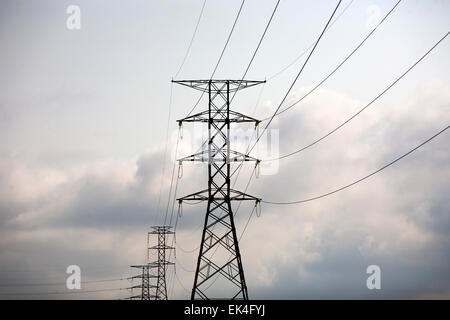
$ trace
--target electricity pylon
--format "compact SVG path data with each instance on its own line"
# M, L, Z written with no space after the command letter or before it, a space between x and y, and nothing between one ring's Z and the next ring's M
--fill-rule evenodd
M168 236L176 234L169 229L173 228L169 226L154 226L152 231L147 234L152 235L156 235L158 239L157 245L150 247L149 250L153 250L157 251L158 260L152 264L157 265L157 276L156 291L155 295L157 300L167 300L166 273L167 267L170 265L174 265L174 263L166 260L166 251L170 250L174 250L175 248L167 245Z
M132 277L132 279L139 278L141 279L141 284L130 287L129 289L141 289L141 295L137 295L130 297L130 299L153 300L168 300L166 281L166 275L167 267L175 264L166 259L166 251L176 249L173 247L167 245L169 235L173 235L176 234L172 231L170 226L152 226L153 231L148 232L147 239L148 246L147 249L147 264L130 266L133 268L141 269L141 273ZM150 251L156 251L157 257L157 261L149 262ZM151 235L157 235L157 244L153 246L149 246Z
M157 297L154 292L157 286L151 284L151 279L156 279L157 277L152 270L156 268L156 265L152 265L147 263L148 264L136 265L132 265L131 268L135 268L140 269L140 273L137 275L131 277L131 279L141 279L141 284L132 286L127 289L141 289L141 294L137 295L133 295L127 299L151 300L155 300L159 297Z
M230 110L230 94L242 89L263 83L266 81L232 80L214 80L185 80L172 82L201 91L208 94L208 110L187 117L178 121L180 125L184 122L202 122L208 124L208 149L178 160L181 161L208 161L208 189L197 192L178 199L180 203L184 201L207 201L207 208L192 292L191 299L207 299L212 298L208 291L215 283L222 296L226 292L227 297L218 297L233 299L248 299L248 293L244 275L232 209L231 202L236 201L252 200L259 202L259 198L232 189L230 185L230 170L232 162L253 161L260 161L245 154L230 149L230 123L254 122L256 127L260 121L235 111ZM217 290L211 294L218 294Z

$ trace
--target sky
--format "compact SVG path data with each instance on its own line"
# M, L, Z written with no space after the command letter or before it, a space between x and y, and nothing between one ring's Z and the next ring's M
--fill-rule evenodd
M0 1L0 86L0 298L115 299L129 296L127 289L75 294L51 294L65 290L66 267L79 264L83 281L125 278L134 273L128 266L144 262L148 227L160 223L168 205L172 213L169 197L178 126L176 120L185 117L200 95L191 89L171 84L184 58L204 0L134 1L117 0L37 1ZM367 180L334 195L308 203L285 206L262 204L260 217L253 216L240 243L250 299L397 299L450 298L450 204L448 196L450 172L449 134L445 132L409 156ZM450 124L449 38L444 41L381 98L341 129L303 152L261 168L261 175L250 183L248 193L274 202L299 200L329 192L362 177L408 151ZM403 0L363 46L326 82L294 108L273 119L268 131L277 137L271 151L286 154L304 146L327 133L375 98L449 31L449 1ZM315 42L337 2L282 0L246 78L268 83L241 91L232 106L235 110L261 119L272 115L305 61L306 54L284 71L280 72ZM338 7L338 18L324 35L286 101L296 101L317 84L353 50L397 1L345 1ZM177 79L208 79L221 53L241 1L207 1L198 29ZM215 74L218 79L241 79L275 6L275 0L247 0ZM206 204L184 207L177 226L176 274L170 270L168 280L170 299L189 298ZM185 164L177 191L178 197L207 187L207 174L205 164ZM194 135L201 128L185 123L177 156L187 155L198 148L202 140ZM131 285L127 280L83 284L82 290L122 289ZM367 290L367 266L378 265L381 270L381 290ZM69 5L80 6L81 29L69 30L66 26ZM236 216L237 232L241 234L252 209L252 203L241 205ZM235 188L244 190L251 173L252 165L245 165ZM207 102L203 97L196 111L206 110ZM44 286L18 286L23 284L57 283ZM241 141L235 147L244 152L246 144ZM263 158L271 156L261 149Z

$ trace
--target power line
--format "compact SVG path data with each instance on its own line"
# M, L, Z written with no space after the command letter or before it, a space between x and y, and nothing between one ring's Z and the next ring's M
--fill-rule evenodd
M229 34L226 42L223 48L218 61L217 62L211 77L212 78L218 67L222 58L229 41L233 32L240 15L245 2L245 0L242 0L242 2L233 24L233 26ZM184 59L177 73L177 76L180 71L188 54L196 33L197 33L198 26L200 22L206 2L205 0L202 7L193 35ZM167 205L166 212L164 220L164 224L166 223L169 205L171 196L174 170L175 170L176 158L174 164L172 171L172 177L170 189L169 193L169 197ZM192 113L197 106L203 95L203 91L202 94L188 115ZM172 102L172 90L173 82L171 82L171 97L170 102ZM169 120L170 118L170 107L169 109ZM168 140L168 128L167 130L167 138ZM167 148L167 141L166 142L166 150ZM159 200L158 202L158 209L159 207ZM177 148L178 146L178 140L177 142ZM158 211L159 213L159 208Z
M267 81L269 81L276 77L282 73L293 65L305 54L314 46L314 41L311 45L292 61L292 62L282 69L275 74L269 77ZM328 31L339 19L347 10L354 1L355 0L351 0L346 6L339 14L330 24L326 29L325 31ZM252 114L252 116L254 115L258 106L263 92L265 88L266 83L264 83L259 93L258 97L257 102L254 107ZM239 175L240 171L240 167L239 166L239 171L236 180ZM268 118L261 120L261 122L267 120Z
M399 161L433 139L448 129L448 126L421 144L400 157L398 158L372 173L358 180L347 185L325 194L310 198L302 200L287 202L275 202L262 200L262 202L270 204L295 204L307 202L319 199L333 194L348 188L372 176ZM448 32L444 37L439 40L433 47L412 66L399 78L392 84L389 88L391 87L405 75L427 55L441 42L447 37ZM248 217L247 226L249 222L253 213ZM323 136L320 140L316 140L315 144L327 136ZM372 101L369 105L381 96L381 93L377 98ZM387 88L382 94L388 90ZM350 118L347 122L351 120ZM244 231L241 236L242 237ZM338 127L335 131L339 128ZM311 146L312 144L308 145Z
M404 158L435 138L450 128L450 126L448 126L443 129L414 148L392 161L382 167L371 173L351 183L330 192L317 196L301 200L283 202L279 202L269 201L262 200L262 202L270 204L282 205L295 204L303 203L319 199L333 194L348 188L371 177L372 176L394 164Z
M288 69L292 66L302 57L314 46L314 42L310 44L310 46L301 53L291 62L279 71L271 76L266 80L271 80L279 75ZM351 0L344 8L339 14L330 24L326 30L327 31L334 25L347 10L354 1L355 0Z
M160 208L162 192L164 177L166 169L166 161L168 144L169 136L169 128L171 113L172 102L173 96L173 83L171 83L170 89L170 93L168 111L168 117L166 127L166 137L164 153L163 160L163 166L161 174L160 183L160 187L158 199L157 210L155 214L156 215L155 220L157 223L159 216Z
M264 84L262 85L260 91L258 95L257 100L253 108L253 110L251 114L249 114L253 117L255 114L256 110L260 103L261 98L266 85L266 83L262 83Z
M178 264L181 268L183 270L186 272L190 273L194 273L196 271L194 270L188 269L182 265L178 259L176 257L175 260L177 262L177 266Z
M204 10L206 2L206 0L204 0L198 19L192 36L181 64L179 68L174 77L177 78L182 68L183 67L188 56L195 37L201 20Z
M241 76L241 81L244 80L244 79L248 72L260 47L270 25L277 10L280 0L278 0L275 6L263 32L261 36L257 46L250 60L242 77ZM202 144L199 149L199 151L203 149L203 148L207 142L207 140L205 140ZM197 106L201 99L204 93L202 90L202 93L199 99L195 105L194 108ZM230 104L234 99L238 91L235 91L231 99ZM258 99L258 102L262 93L262 89L260 95ZM192 111L188 114L188 116L190 115ZM256 105L255 108L256 110Z
M249 152L251 152L258 142L272 121L276 114L279 110L287 97L303 71L310 58L315 50L323 35L326 29L330 23L333 17L336 12L342 1L343 0L339 0L333 12L327 22L325 26L317 40L314 46L308 56L300 70L294 79L294 80L287 91L274 113L264 128L263 132L257 138L254 145L253 146L250 150Z
M179 163L178 169L177 178L174 191L174 195L172 203L171 213L169 223L170 227L172 225L172 221L173 217L175 204L176 200L177 190L178 192L178 186L180 178L181 165ZM176 160L175 158L175 162L174 165L175 167Z
M239 242L241 240L245 232L252 217L256 209L256 205L255 205L252 210L245 225L243 230L239 238Z
M183 248L177 243L176 245L182 252L187 253L191 253L198 252L199 246L195 247L194 249L188 250Z
M65 291L45 292L37 292L33 293L29 292L25 292L15 293L17 292L11 293L0 293L1 296L15 296L30 295L34 296L35 295L49 295L70 294L82 294L87 293L106 292L113 291L128 290L128 288L110 288L112 289L107 289L87 290L79 290Z
M164 225L166 225L167 218L170 205L170 201L172 193L172 191L174 176L175 172L176 160L178 149L181 131L180 129L179 129L175 151L175 158L172 170L171 181L170 187L169 189L169 193L166 210L165 214Z
M263 201L261 202L276 204L288 204L299 203L316 200L338 192L366 179L398 161L426 143L449 128L448 127L443 130L425 142L421 145L412 150L408 153L397 159L391 163L367 176L364 177L350 184L338 189L320 196L298 201L283 203L278 203L267 201ZM366 107L361 110L347 121L340 126L335 129L328 134L317 140L311 144L299 150L295 153L299 152L309 147L322 140L337 130L344 125L349 121L355 117L388 90L397 82L404 76L427 55L441 42L448 36L448 32L444 37L439 40L431 49L414 64L412 66L384 91L372 101ZM400 1L398 1L376 28L380 25L383 20L393 11ZM283 158L292 154L290 154L279 158ZM275 160L276 159L271 159L268 161ZM368 38L366 37L363 42ZM251 217L250 215L249 221ZM361 45L360 44L357 48Z
M279 5L280 1L281 0L278 0L274 8L263 32L261 36L257 46L242 77L241 76L241 81L244 79L248 72L260 47L263 40L266 34L275 14ZM242 162L241 165L233 172L231 176L233 176L237 169L239 169L238 175L235 179L235 184L240 173L240 169L242 166ZM237 95L238 90L236 90L233 95L230 103L234 100L236 93ZM207 140L202 144L202 148L205 143L206 144ZM259 102L260 97L259 95L258 100ZM262 92L262 90L261 89L260 96ZM247 151L248 153L248 149L247 147ZM263 87L265 84L264 82Z
M0 273L32 273L35 275L41 275L46 278L61 278L61 275L44 275L45 272L51 271L61 271L61 268L65 270L67 266L59 266L60 269L58 270L58 266L56 266L55 269L50 270L45 268L39 269L20 269L17 266L14 270L10 269L4 269L0 270ZM95 270L99 271L110 270L110 265L109 267L101 266L92 266L94 267L88 266L90 267L82 267L91 271ZM120 268L120 270L127 269L129 268L129 265L118 265L114 267Z
M173 200L172 205L170 220L169 224L170 226L172 225L172 221L177 192L178 188L178 184L180 179L180 171L181 165L179 165L178 170L177 178L175 187ZM174 250L174 259L177 260L176 255L176 247L175 249L174 244L176 237L176 230L178 222L179 214L178 215L177 213L176 218L174 225L174 236L172 237L172 241L171 246ZM171 294L173 291L174 283L173 276L172 279ZM168 261L170 261L172 250L169 251L169 256ZM176 276L176 272L174 267L174 273ZM174 169L175 167L176 159L174 163ZM183 266L180 267L184 270Z
M241 4L235 19L232 27L229 34L225 44L223 48L219 58L213 71L210 78L212 79L220 63L226 49L233 33L238 20L245 2L245 0L242 0Z
M275 112L275 116L280 114L291 108L305 98L314 91L321 85L330 77L350 58L366 41L379 27L387 18L398 5L402 1L399 0L391 9L380 21L375 27L356 47L342 62L317 85L310 91L298 101L289 107L279 112ZM340 14L332 23L332 24L325 28L325 31L329 29L339 18L347 9L353 1L351 1L343 10ZM248 225L253 214L254 210L253 210L248 219L241 236L242 237ZM289 65L284 69L278 73L271 77L273 78L291 66ZM298 59L305 53L309 50L309 48L297 58ZM251 181L253 176L250 176L247 186ZM269 119L273 119L273 115L272 118L269 117L262 120L265 121ZM239 167L238 177L242 168L243 167ZM295 62L294 61L291 65Z
M265 36L270 25L277 10L280 0L278 0L273 10L269 20L267 23L262 35L254 52L246 69L241 79L241 81L244 79L248 72L259 49ZM232 100L238 91L239 90L236 90L233 96Z
M325 31L328 27L331 21L342 1L340 0L337 4L333 12L327 22L321 33L315 43L312 49L300 70L292 83L286 93L282 100L267 124L266 125L261 134L257 136L254 144L250 149L251 141L250 141L245 154L249 155L256 145L270 124L282 105L292 89L305 67L316 48L322 37ZM238 170L239 170L238 176L236 178L239 176L240 171L243 164L241 163L234 171L232 175Z
M49 286L64 285L67 283L65 282L54 282L52 283L0 283L0 287L18 287L37 286ZM117 278L107 279L95 280L81 281L82 284L97 283L108 282L112 282L125 280L129 280L132 278L129 277L125 278Z
M228 37L219 57L219 58L212 73L210 77L210 79L212 79L220 63L226 49L233 33L238 20L245 2L245 0L242 0L242 1L237 14L235 18L234 22L230 31ZM190 116L195 109L198 105L202 98L204 94L203 90L199 98L190 111L187 116Z
M401 75L379 94L365 106L357 112L343 122L338 126L326 134L307 145L297 150L281 156L271 159L261 160L266 162L280 160L289 157L305 150L311 147L329 136L337 131L356 117L376 101L388 91L405 76L430 53L448 36L449 32L448 32L437 42L423 55Z
M189 294L192 293L187 289L186 288L182 283L178 277L176 273L175 272L175 277L177 281L184 290Z
M318 88L326 81L352 56L366 41L379 27L387 18L398 5L402 1L399 0L371 31L356 47L345 59L323 79L314 87L307 93L298 100L295 103L275 114L276 117L289 109L293 107L304 99L312 93ZM340 14L325 30L326 32L347 9L353 1L351 1L344 9ZM242 167L240 166L235 170L239 170L236 179L238 178ZM307 52L314 44L314 42L308 49L303 52L301 56ZM262 119L261 122L271 119L270 115L269 117ZM249 146L246 153L248 153L249 148L251 144L252 136ZM281 70L281 73L290 66L289 64L285 69ZM274 77L278 75L277 73L276 75L272 76L269 80ZM264 160L267 161L272 161L270 160ZM256 110L256 105L254 110ZM262 93L262 89L260 93ZM291 65L295 62L294 61Z
M174 236L172 237L172 241L171 245L174 249L174 259L178 261L178 263L184 271L189 271L183 267L179 262L176 257L176 250L174 246L174 242L177 245L175 241L176 237L176 233L178 222L179 216L180 218L180 213L176 215L176 218L174 224ZM175 189L173 201L172 206L170 221L169 225L171 225L173 216L176 197L178 187L178 183L181 177L180 176L180 172L181 164L178 169L177 179ZM171 292L173 292L174 282L174 280L172 276L172 281ZM169 257L168 261L170 261L172 250L170 250L169 253ZM174 268L174 275L176 278L176 272Z
M166 140L164 156L164 162L163 171L161 176L160 189L157 209L156 216L158 219L161 198L161 194L162 186L164 175L166 163L166 157L168 141L170 119L173 95L173 83L171 83L170 94L169 106L168 111L168 116L166 134ZM180 66L175 76L175 78L177 77L185 63L186 60L189 53L195 37L202 17L206 2L206 0L204 0L198 19L192 36L184 57Z
M261 36L257 46L250 60L242 77L241 78L241 82L245 78L250 68L259 49L266 34L275 14L279 5L280 1L281 0L278 0L275 6L263 32ZM239 90L236 90L233 95L231 99L230 104L231 104Z
M292 108L293 107L303 100L313 92L332 76L336 71L342 67L354 53L360 49L360 48L372 35L394 10L399 4L402 0L399 0L383 18L360 43L356 46L354 50L348 55L323 79L314 87L307 93L298 100L291 105L285 108L276 114L277 116ZM269 117L260 120L262 121L266 121L271 118Z
M181 70L184 65L191 48L199 26L204 10L206 4L206 0L204 0L194 31L182 62L175 76L175 78L178 76ZM180 135L179 132L175 154L175 160L173 165L171 182L165 215L164 224L166 224L167 217L169 209L173 183L177 152ZM165 160L167 149L168 133L169 123L167 124L166 143L166 148L164 158ZM177 178L174 194L174 201L175 201L179 178ZM172 94L173 82L171 82L171 90L170 105L171 107L172 98ZM172 219L174 206L174 202L172 205L172 210L170 218L170 222ZM219 62L221 58L225 49L225 47L219 59ZM160 198L158 201L158 213L159 209ZM170 106L169 108L169 117L168 121L170 120ZM161 197L161 188L160 190L160 194L159 198ZM200 100L201 96L197 102L197 105ZM162 189L162 178L161 180L161 187ZM164 165L164 172L165 170L165 163ZM229 38L226 42L228 43Z

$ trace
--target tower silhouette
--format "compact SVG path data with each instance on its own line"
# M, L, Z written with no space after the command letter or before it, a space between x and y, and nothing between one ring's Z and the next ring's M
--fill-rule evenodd
M238 163L244 161L258 161L258 160L240 152L235 151L230 148L230 125L234 123L249 122L259 124L258 120L230 109L230 94L242 89L254 86L266 81L233 80L211 80L184 80L172 82L201 91L208 94L208 110L200 112L179 120L179 124L186 122L200 122L208 124L208 142L207 149L178 160L181 161L195 161L208 162L208 188L204 190L179 198L178 201L207 201L207 207L193 286L190 299L207 299L214 298L237 299L248 299L248 293L236 231L231 202L236 201L252 200L257 202L261 199L230 188L231 163Z

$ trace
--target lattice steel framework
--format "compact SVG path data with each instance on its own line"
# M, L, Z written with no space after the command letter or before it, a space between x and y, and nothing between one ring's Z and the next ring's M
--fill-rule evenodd
M157 267L157 276L156 291L155 295L157 300L167 300L166 273L168 265L174 265L174 263L167 260L166 257L166 252L169 250L174 250L174 247L167 245L168 237L170 235L174 235L174 233L169 226L154 226L152 231L148 233L149 236L153 235L157 236L158 241L157 245L150 247L149 250L155 250L157 253L158 260L154 263Z
M130 287L129 289L141 289L141 294L132 296L128 299L155 300L168 300L167 294L166 275L167 267L175 264L166 259L166 252L169 250L174 250L174 247L167 245L169 236L174 234L170 226L152 226L153 231L149 232L147 236L147 244L151 243L150 238L155 234L157 238L157 244L153 246L148 246L147 251L147 261L151 255L150 256L150 251L156 251L157 261L149 262L147 264L130 266L133 268L141 269L141 273L132 277L132 279L141 278L141 284Z
M227 290L226 296L218 298L248 299L248 295L232 210L231 201L253 200L257 202L261 199L230 188L230 170L232 162L253 161L259 160L230 149L230 123L252 122L258 125L258 120L235 111L230 110L230 93L266 82L264 81L232 80L183 80L173 82L208 93L208 110L191 115L178 121L180 125L184 122L202 122L208 124L208 149L178 160L181 161L208 161L208 189L197 192L178 199L180 201L207 201L207 208L202 235L200 248L191 296L191 299L208 299L212 298L207 291L216 283L216 289L219 285L222 296ZM220 278L222 282L215 283Z
M137 289L141 289L141 294L137 295L133 295L127 299L153 300L159 299L155 294L156 289L156 285L151 285L151 279L157 279L157 276L153 270L156 270L157 265L152 264L148 264L136 265L132 265L131 268L135 268L140 269L140 273L137 275L131 277L131 279L141 279L141 284L132 286L128 288L132 290Z

